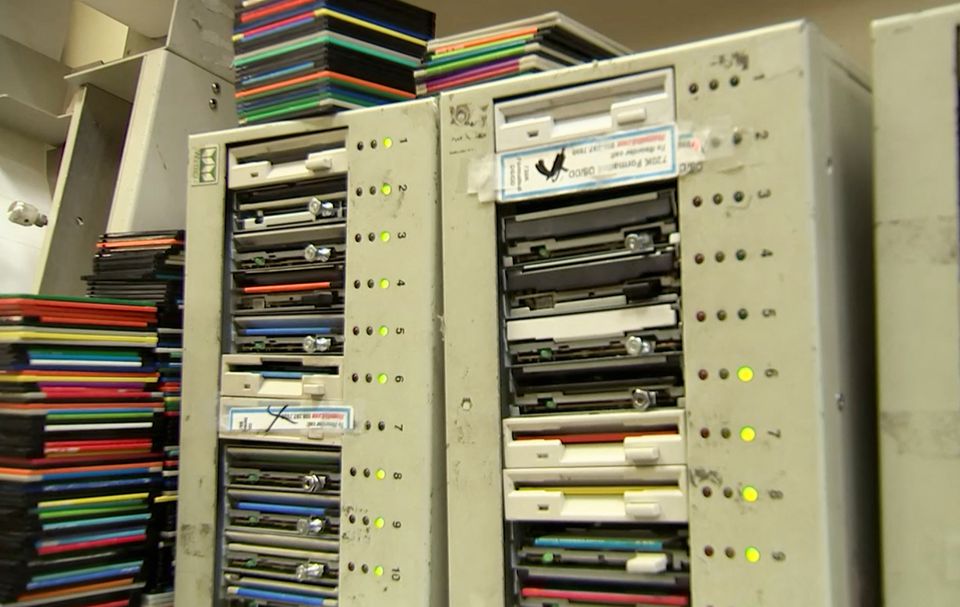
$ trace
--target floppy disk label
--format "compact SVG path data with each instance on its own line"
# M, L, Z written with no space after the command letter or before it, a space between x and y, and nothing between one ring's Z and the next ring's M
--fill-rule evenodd
M499 190L497 199L505 202L643 182L674 177L678 174L676 157L677 133L674 123L652 127L621 132L610 135L573 140L569 142L497 154L497 163Z
M226 413L226 427L222 430L234 432L275 432L279 434L290 433L305 433L312 430L325 430L344 431L352 428L352 408L347 406L307 406L279 401L259 406L230 407Z

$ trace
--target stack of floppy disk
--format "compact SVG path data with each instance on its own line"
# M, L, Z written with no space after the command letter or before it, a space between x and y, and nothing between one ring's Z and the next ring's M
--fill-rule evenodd
M158 390L162 395L164 403L164 428L159 439L163 452L163 482L160 492L153 497L154 526L147 561L144 605L155 606L172 604L173 562L175 549L182 349L182 327L184 252L185 236L183 231L104 233L97 245L93 273L85 278L90 296L124 296L150 302L156 306L158 314L157 341L154 358L159 376Z
M435 14L397 0L237 0L234 40L237 108L240 124L251 124L318 115L348 109L374 106L415 98L413 72L420 65L428 40L434 36Z
M628 49L571 19L555 11L540 16L432 40L428 45L428 54L421 68L416 71L417 95L424 96L464 86L530 73L540 72L628 54Z
M0 296L0 605L96 607L137 605L151 529L151 499L161 490L163 457L159 444L165 403L157 387L158 374L152 351L156 344L157 308L146 302L21 295Z

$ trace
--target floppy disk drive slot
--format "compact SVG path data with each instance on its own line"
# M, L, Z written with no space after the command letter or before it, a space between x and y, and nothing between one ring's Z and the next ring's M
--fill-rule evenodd
M503 471L506 520L605 522L687 522L687 483L685 466L646 466L648 467L553 468L507 469Z
M659 276L640 279L621 284L595 287L588 289L560 291L519 292L508 295L509 315L510 320L613 309L629 306L654 305L661 303L675 304L679 302L678 290L679 286L679 279L672 276Z
M562 263L580 263L602 259L603 254L611 255L648 254L679 242L675 221L664 221L654 223L630 224L604 232L568 238L547 238L524 241L508 248L504 264L506 268L521 266L529 269Z
M510 343L508 349L510 366L556 361L572 361L619 356L627 356L638 357L679 352L682 348L680 329L645 330L627 331L623 335L570 340L540 340Z
M621 412L582 414L538 415L505 418L502 422L505 446L504 459L506 468L613 466L680 465L686 463L684 411L680 409L656 409L643 412Z
M674 82L672 69L661 69L618 78L599 81L496 103L494 109L496 151L499 152L549 144L575 138L607 133L625 127L640 126L675 122Z
M609 231L625 226L649 223L674 218L676 214L672 190L653 193L630 194L611 199L608 192L605 199L594 202L559 207L545 211L537 211L509 216L503 219L504 240L511 246L530 240L553 238L562 239Z
M228 184L231 189L245 189L280 183L309 180L346 173L347 169L347 155L345 145L345 129L284 140L270 141L228 149Z
M593 261L587 261L574 265L562 265L540 269L528 270L525 266L505 269L506 292L526 291L584 289L592 287L626 282L650 275L672 273L676 268L675 252L671 249L647 255L639 254Z
M234 235L233 242L238 252L243 252L297 245L342 244L346 241L346 224L342 222L330 224L320 224L302 227L288 228L280 228L239 233Z
M341 360L329 357L269 356L244 354L224 355L222 360L221 395L226 396L247 397L298 398L342 400Z
M583 339L618 338L630 333L677 326L679 320L676 308L671 304L659 304L657 305L631 307L576 314L558 315L511 320L506 323L506 338L509 343L531 340L570 341Z

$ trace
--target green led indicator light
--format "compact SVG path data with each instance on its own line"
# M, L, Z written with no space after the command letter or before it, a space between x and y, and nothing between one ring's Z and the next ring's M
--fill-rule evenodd
M745 442L750 442L754 441L757 435L756 431L753 427L749 426L744 426L740 431L740 438Z
M384 196L389 196L392 192L392 187L389 183L384 183L381 187L381 191Z
M752 503L757 501L759 497L759 492L755 487L751 486L746 486L741 489L741 494L743 498L746 502Z
M387 289L390 285L389 279L383 278L379 280L379 285L381 289Z
M385 243L390 241L391 235L389 231L382 231L380 235L380 240Z
M755 547L751 546L745 549L745 554L746 560L751 563L757 563L761 558L761 552Z
M373 571L374 575L378 577L382 576L384 572L384 568L383 567L378 565L374 567Z
M374 520L374 524L376 528L381 529L385 526L385 521L383 517L378 517Z
M739 380L746 383L751 381L754 377L754 373L751 367L747 366L742 366L737 369L737 376Z
M379 384L384 384L387 382L388 378L387 374L382 373L377 376L377 380Z
M393 144L393 140L389 137L385 137L383 140L383 147L387 149L391 148Z
M380 336L386 336L390 333L388 327L384 326L380 326L378 330Z
M379 469L375 472L375 476L377 480L383 480L386 476L385 470L381 469Z

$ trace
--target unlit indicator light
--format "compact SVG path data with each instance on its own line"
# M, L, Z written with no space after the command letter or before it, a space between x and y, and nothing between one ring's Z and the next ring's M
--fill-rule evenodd
M749 426L744 426L740 431L740 438L745 442L751 442L755 440L756 436L756 431L753 427Z
M737 369L737 376L740 381L745 382L751 382L754 376L754 373L751 367L747 366L742 366Z
M757 563L761 559L761 555L760 551L755 547L751 546L746 548L745 553L745 557L748 562L753 563Z
M386 476L385 470L383 469L379 469L375 472L375 476L377 480L384 480Z
M759 497L759 492L755 487L751 486L746 486L741 489L741 494L743 498L746 502L752 503L757 501Z

